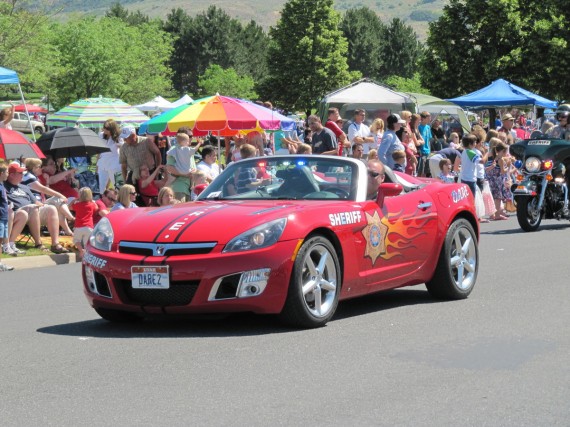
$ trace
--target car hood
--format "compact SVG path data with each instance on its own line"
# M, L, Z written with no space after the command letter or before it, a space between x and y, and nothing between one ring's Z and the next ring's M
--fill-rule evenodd
M107 216L112 225L116 241L151 242L169 243L182 242L214 242L225 243L237 235L258 225L293 214L298 211L306 209L306 201L302 205L298 202L254 202L250 201L214 202L209 201L186 203L158 208L148 208L126 209L111 213Z

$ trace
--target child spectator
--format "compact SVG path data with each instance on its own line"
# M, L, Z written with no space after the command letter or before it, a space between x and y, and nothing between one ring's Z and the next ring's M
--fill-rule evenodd
M93 215L100 208L93 200L92 190L88 187L84 187L79 190L79 198L73 200L69 207L76 212L76 216L73 234L73 242L79 251L79 255L82 259L85 251L85 247L94 227Z
M372 160L376 160L380 159L378 157L377 149L370 149L370 151L368 152L367 159L365 160L369 161Z
M461 157L461 172L460 174L461 182L469 186L473 196L475 198L477 183L477 166L481 161L482 158L480 152L474 148L477 142L476 136L472 134L468 134L462 138L462 144L464 148Z
M194 201L205 187L203 186L208 184L206 172L199 170L193 174L193 185L191 195L191 200ZM197 191L197 187L202 189Z
M190 137L185 133L178 133L176 136L177 145L168 150L167 155L167 171L174 177L174 181L170 185L173 189L175 193L176 199L182 202L186 201L190 199L190 194L191 176L196 170L196 166L194 156L201 144L201 141L195 147L190 147Z
M406 161L406 155L405 151L401 150L397 150L392 153L392 158L394 161L394 165L392 169L398 172L405 173Z
M2 239L2 245L0 245L0 256L2 252L2 246L8 248L8 238L9 234L8 231L9 207L7 195L5 188L3 183L7 180L8 176L8 169L5 164L0 164L0 239ZM12 271L14 267L9 266L0 262L0 272L7 271Z
M454 183L456 178L455 174L451 171L452 167L451 161L447 158L442 158L439 163L440 172L437 178L444 183Z
M173 191L170 187L164 187L159 191L158 196L158 205L160 206L164 206L173 205L177 203L179 203L177 199L176 201L175 195Z

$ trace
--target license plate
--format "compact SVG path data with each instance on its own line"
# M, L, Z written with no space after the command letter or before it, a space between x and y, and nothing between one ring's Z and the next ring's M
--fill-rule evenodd
M169 289L169 266L131 266L131 273L132 287L136 289Z

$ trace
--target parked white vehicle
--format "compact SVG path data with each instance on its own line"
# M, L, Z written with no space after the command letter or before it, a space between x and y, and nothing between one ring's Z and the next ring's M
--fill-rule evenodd
M12 129L21 132L30 132L30 125L28 120L28 116L23 112L14 112L14 116L12 121L10 122ZM37 120L31 119L31 124L33 129L35 133L39 133L41 134L45 132L45 126L43 122Z

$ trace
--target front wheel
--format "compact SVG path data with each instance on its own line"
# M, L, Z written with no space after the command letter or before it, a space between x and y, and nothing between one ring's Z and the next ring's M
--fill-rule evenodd
M442 299L464 299L468 297L475 285L478 272L479 259L478 248L478 244L475 232L470 222L465 219L459 219L454 221L448 230L445 239L439 258L433 278L425 284L431 296Z
M517 206L517 219L520 226L524 231L529 232L535 231L539 228L542 218L542 213L538 206L538 197L533 197L529 198L518 198L516 206Z
M322 236L315 236L303 243L294 264L286 302L281 314L281 319L286 323L296 327L313 328L324 326L333 316L337 308L341 284L341 272L336 251L330 242Z

